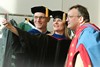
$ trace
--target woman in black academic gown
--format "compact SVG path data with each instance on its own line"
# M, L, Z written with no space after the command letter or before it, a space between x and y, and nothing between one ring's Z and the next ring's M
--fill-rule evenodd
M50 34L48 35L50 35L58 40L58 45L56 46L57 48L55 56L56 58L56 63L55 61L56 65L55 63L56 67L63 67L63 64L65 60L66 55L64 54L64 50L67 51L65 50L69 51L68 50L69 43L68 43L70 40L70 36L68 32L72 32L67 28L67 21L66 23L67 13L63 12L58 10L59 11L52 11L53 23L52 22L53 26L53 32ZM61 44L61 42L62 42L62 43ZM60 44L60 45L59 46L59 44ZM66 46L65 47L65 45L66 45ZM62 48L62 46L63 46L63 47ZM67 48L66 49L66 47L67 47ZM65 53L66 53L66 52L65 51Z
M65 12L59 11L55 12L55 10L53 14L52 12L53 19L54 17L53 23L54 31L53 35L44 35L46 34L33 35L27 32L23 31L18 28L13 26L8 22L5 19L3 23L11 32L15 33L13 35L13 42L8 44L11 44L12 46L11 51L12 49L12 52L13 60L13 62L11 57L9 64L12 63L12 65L15 65L15 67L64 67L65 60L67 56L67 54L71 40L70 40L67 35L67 38L66 36L64 30L65 32L66 20L65 22L67 14L63 13ZM11 67L10 65L8 66L5 65L5 67ZM58 14L54 14L56 13L58 12ZM56 32L59 31L61 32ZM8 63L7 61L6 64ZM10 41L9 39L8 43L9 41ZM59 16L56 16L57 15ZM61 34L58 34L59 33Z

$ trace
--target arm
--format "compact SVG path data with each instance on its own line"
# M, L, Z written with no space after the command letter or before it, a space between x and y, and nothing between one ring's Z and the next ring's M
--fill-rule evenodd
M2 23L4 23L2 24L12 32L18 36L19 36L17 29L10 23L5 19L4 19Z

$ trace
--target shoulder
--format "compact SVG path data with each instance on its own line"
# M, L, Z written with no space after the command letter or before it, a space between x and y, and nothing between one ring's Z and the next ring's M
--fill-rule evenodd
M88 48L88 47L91 47L91 45L93 46L98 45L100 43L100 30L96 30L96 29L94 29L93 27L89 26L82 31L78 40L78 44L80 44L80 43L84 44L84 46ZM91 45L90 44L91 44Z
M100 30L95 29L92 25L88 25L81 33L81 35L92 35L98 32L99 34L100 32Z

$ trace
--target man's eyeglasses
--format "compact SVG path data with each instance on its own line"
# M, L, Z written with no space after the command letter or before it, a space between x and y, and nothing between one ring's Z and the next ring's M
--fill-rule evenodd
M43 16L34 16L34 19L39 19L37 18L41 19L45 19L47 17Z
M68 16L68 18L78 17L82 17L80 16Z

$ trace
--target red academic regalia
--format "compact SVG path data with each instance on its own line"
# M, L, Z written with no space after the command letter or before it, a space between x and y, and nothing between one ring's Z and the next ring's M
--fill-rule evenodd
M72 41L70 46L68 55L65 65L65 67L75 67L75 62L77 58L76 58L79 53L81 58L82 59L83 65L85 67L99 67L100 66L99 62L100 64L100 57L99 59L100 53L98 52L100 52L99 48L100 44L100 29L93 24L89 24L91 23L87 24L86 24L78 28L75 32L75 36Z
M82 43L76 50L76 44L77 46L78 39L80 35L82 30L87 27L85 26L83 26L79 28L75 33L75 35L72 41L70 46L67 60L65 64L65 67L74 67L75 63L75 60L78 53L80 53L83 63L84 67L90 67L91 66L91 62L88 54L86 50L83 45Z

